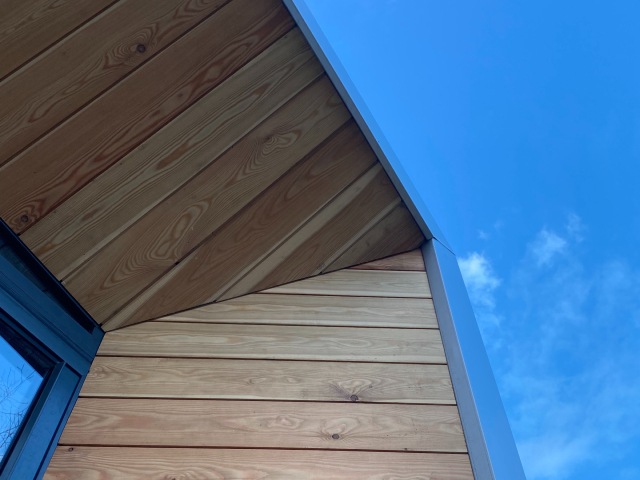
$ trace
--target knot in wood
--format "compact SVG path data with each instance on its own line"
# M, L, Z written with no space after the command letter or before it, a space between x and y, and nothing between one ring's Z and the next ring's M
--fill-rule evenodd
M340 435L336 433L332 435L332 439L336 440L340 438Z
M146 46L143 44L138 44L136 48L136 50L140 53L144 53L146 50Z
M359 399L357 395L352 395L351 394L350 399L352 402L357 402Z

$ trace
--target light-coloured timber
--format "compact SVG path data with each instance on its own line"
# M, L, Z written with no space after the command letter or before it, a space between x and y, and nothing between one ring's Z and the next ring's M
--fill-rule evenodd
M76 31L63 41L36 58L28 67L13 74L0 84L0 151L0 164L25 147L155 54L223 5L227 0L214 0L205 2L198 0L154 0L154 8L150 8L143 2L132 0L121 0Z
M279 0L234 0L172 44L161 53L140 67L47 135L0 168L0 214L16 232L22 232L125 155L208 92L214 88L287 32L293 27L293 21Z
M171 268L256 197L334 132L336 128L348 119L348 113L328 79L324 77L303 91L198 175L115 239L64 282L67 288L98 322L103 322L125 303Z
M170 358L97 357L85 382L81 393L82 397L111 397L130 398L135 397L201 399L300 400L322 402L366 402L370 403L389 402L396 403L455 404L450 378L446 365L425 365L282 361Z
M272 249L326 205L334 197L375 165L376 159L354 124L350 122L284 175L260 196L209 238L203 244L137 297L113 318L104 324L107 330L124 325L162 316L199 305L212 302L266 256ZM290 141L285 138L281 140L285 145ZM276 143L268 148L279 149Z
M400 328L438 328L432 299L423 298L388 298L366 297L295 295L268 294L256 293L217 303L210 304L164 317L157 321L217 323L286 324L292 325L333 326L389 327Z
M320 76L322 69L299 31L294 29L149 139L46 216L23 234L22 239L56 276L63 278L85 261L212 162L285 103Z
M78 0L3 0L0 4L0 50L2 57L0 64L0 80L76 28L109 5L114 0L94 0L90 1Z
M354 238L352 245L330 264L324 271L325 273L372 261L409 250L415 249L421 246L425 239L404 204L397 207L359 238Z
M419 249L424 237L281 0L0 0L0 98L0 199L0 215L109 332L92 367L46 477L55 480L221 478L470 480L472 474L426 275Z
M258 327L253 325L150 322L116 330L106 335L99 349L100 355L227 358L281 359L292 360L326 360L379 362L446 363L439 331L432 329L390 329L335 327L310 327L262 325Z
M261 262L243 276L241 280L219 298L221 300L236 297L247 292L257 291L321 273L323 269L345 250L354 237L358 237L362 230L367 230L401 202L385 171L380 167L373 169L335 198L329 204L310 219L276 248Z
M60 440L60 445L96 445L132 446L282 448L355 450L364 449L389 451L394 450L424 452L466 452L466 446L456 406L375 404L205 400L113 399L79 398Z
M265 290L264 293L324 295L369 296L419 298L432 298L425 272L404 272L361 270L340 270Z
M286 450L162 448L90 447L77 446L73 447L57 447L44 480L101 479L107 480L228 479L329 480L384 480L395 479L428 480L473 480L468 454L442 454L387 452L314 451Z
M425 265L421 250L417 249L406 253L380 259L351 267L352 269L367 270L382 270L405 271L425 271Z

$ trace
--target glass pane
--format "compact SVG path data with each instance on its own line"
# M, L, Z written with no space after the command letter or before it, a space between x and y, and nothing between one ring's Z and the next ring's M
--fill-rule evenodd
M20 431L20 427L34 400L43 381L44 371L39 365L33 366L4 338L0 335L0 463L8 450L16 434ZM24 352L26 356L30 356L28 352Z

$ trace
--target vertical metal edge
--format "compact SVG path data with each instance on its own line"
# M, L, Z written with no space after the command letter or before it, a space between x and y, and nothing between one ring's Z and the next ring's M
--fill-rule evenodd
M526 480L512 433L468 295L455 255L435 238L423 244L423 255L439 325L473 471L477 480Z
M286 6L313 50L339 94L366 138L416 222L427 239L436 237L447 249L452 250L431 213L425 204L420 195L367 106L338 57L334 51L304 0L282 0Z

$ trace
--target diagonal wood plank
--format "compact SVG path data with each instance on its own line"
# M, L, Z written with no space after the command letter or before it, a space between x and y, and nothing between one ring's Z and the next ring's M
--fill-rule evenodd
M398 450L425 452L467 452L456 406L414 405L286 402L206 400L123 399L105 399L79 398L60 440L60 445L93 444L107 445L223 447L266 448L270 447L287 448Z
M229 0L155 0L151 9L145 2L131 0L121 0L89 22L63 41L49 49L35 59L25 68L12 75L0 84L0 96L4 99L0 104L0 165L124 76L223 5Z
M94 0L90 1L78 0L3 0L0 4L0 52L2 52L2 62L0 62L0 80L38 54L109 5L115 0Z
M351 267L352 269L365 270L381 270L404 271L425 271L425 266L423 257L420 249L416 249L408 252L368 262Z
M293 27L293 21L279 0L234 0L152 59L12 160L0 168L0 214L17 233L25 230L90 181L243 66Z
M213 301L248 270L294 230L304 223L365 171L374 165L375 157L355 124L351 121L269 188L248 207L212 236L201 246L149 288L136 297L132 302L105 324L105 328L110 329L175 312Z
M216 161L183 186L173 195L152 210L84 264L64 282L69 290L97 321L104 321L138 293L172 267L251 201L259 195L290 168L300 161L350 117L328 78L324 77L298 95L251 132Z
M325 273L334 271L385 257L391 253L398 253L417 248L424 242L424 237L404 204L396 208L358 239L325 269ZM420 270L424 270L423 262Z
M56 276L63 278L190 179L216 160L236 142L322 74L322 69L299 31L294 29L176 119L45 217L22 235L22 239Z
M200 324L158 322L147 322L110 332L105 337L99 349L99 355L178 357L308 360L427 363L445 364L446 360L438 330L391 329L336 327L309 327L262 325L258 328L254 325Z
M373 296L417 298L432 298L425 272L405 272L358 270L347 269L334 272L275 287L264 291L263 293L298 294L315 295Z
M319 274L343 249L362 230L367 230L389 211L402 201L381 166L376 166L332 201L276 248L237 283L219 298L223 300L293 281L309 276Z
M374 403L382 402L440 404L455 404L447 365L419 365L401 364L247 360L163 358L96 357L81 391L83 397L218 399L293 400L333 402L352 401Z
M160 318L156 321L218 323L283 324L317 326L357 326L407 328L437 328L437 324L433 301L427 298L382 298L372 297L293 295L267 294L256 293L217 303L210 304Z
M293 480L372 480L395 479L430 480L474 480L468 454L447 454L345 451L307 451L285 450L165 448L89 447L57 447L44 480L65 480L78 478L132 480L203 479L264 479Z

